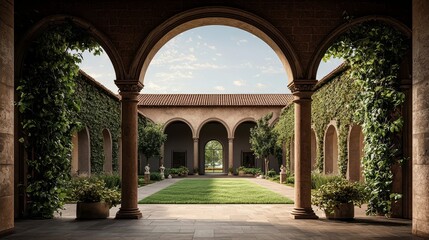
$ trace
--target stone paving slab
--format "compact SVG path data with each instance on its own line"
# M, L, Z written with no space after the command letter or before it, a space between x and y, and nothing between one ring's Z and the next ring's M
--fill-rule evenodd
M422 239L411 235L411 221L402 219L387 219L383 217L366 217L362 211L357 211L355 220L347 222L326 220L320 211L315 211L321 218L317 220L294 220L289 216L294 206L290 204L267 204L263 205L253 204L157 204L138 205L144 217L138 220L113 220L115 215L119 208L117 207L111 209L109 218L104 220L79 221L75 220L75 205L70 204L62 215L50 220L17 220L15 224L15 234L6 237L5 239L109 239L113 240L120 239L213 239L219 240L224 239L321 239L394 239L411 239L418 240ZM182 179L169 179L162 182L149 185L144 188L139 189L139 198L148 192L168 186ZM293 191L283 192L286 186L260 179L248 179L258 184L283 193L290 198Z

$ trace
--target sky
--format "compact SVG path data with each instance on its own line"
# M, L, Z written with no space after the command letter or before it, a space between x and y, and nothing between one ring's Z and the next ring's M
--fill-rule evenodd
M205 26L191 29L180 34L168 41L156 54L149 65L144 80L144 87L141 93L155 94L168 93L204 93L219 94L242 93L289 93L287 74L280 60L271 47L254 35L238 28L223 26ZM94 56L90 53L84 52L84 59L80 65L81 69L115 93L119 91L114 83L115 77L114 69L108 56L104 53L99 56ZM342 60L332 59L326 63L322 61L317 74L317 79L320 79L341 64Z

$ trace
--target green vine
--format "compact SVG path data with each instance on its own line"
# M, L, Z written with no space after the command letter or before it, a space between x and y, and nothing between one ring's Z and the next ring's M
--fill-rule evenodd
M120 102L116 97L112 96L104 90L94 84L92 80L87 79L86 75L80 74L76 79L77 84L75 94L74 93L75 99L81 107L79 112L73 112L73 116L76 122L79 122L79 130L86 126L89 130L90 139L91 161L91 173L99 173L103 171L104 156L103 139L103 129L107 129L110 131L112 140L112 167L114 171L118 171L118 140L120 133Z
M277 147L283 149L283 146L285 146L284 149L286 169L290 171L290 145L294 136L294 106L295 105L291 104L289 105L283 109L280 115L279 120L275 125L273 129L277 136L277 140L276 143Z
M401 130L403 122L399 112L400 106L404 101L404 95L399 89L399 82L397 78L400 62L409 47L409 43L402 34L394 29L379 22L372 21L363 23L352 28L340 37L328 50L325 57L337 57L344 58L351 67L351 78L355 79L356 85L359 89L357 97L359 102L356 111L356 119L362 123L365 144L363 161L365 178L368 190L371 194L368 205L367 214L390 214L392 201L398 198L399 194L391 193L393 177L391 166L400 160L399 151L393 140Z
M22 77L17 84L17 90L20 98L17 104L19 110L23 136L20 140L24 144L27 151L27 161L29 173L27 191L30 201L29 212L33 217L51 218L56 210L62 208L66 194L64 188L70 174L71 136L77 125L72 119L73 112L80 108L74 98L75 88L75 79L79 69L77 65L83 57L78 53L71 53L70 50L78 51L89 50L98 53L102 50L97 43L83 30L76 27L71 24L64 24L51 27L34 41L29 49L23 66Z

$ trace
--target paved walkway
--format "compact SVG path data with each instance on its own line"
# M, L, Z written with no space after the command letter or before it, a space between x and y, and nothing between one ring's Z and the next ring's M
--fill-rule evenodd
M294 205L270 204L263 205L247 204L192 204L174 205L168 204L162 205L155 204L151 205L138 205L144 216L139 220L113 220L114 215L117 211L118 207L112 209L110 218L105 220L75 221L74 211L75 205L68 205L68 210L64 212L62 216L49 220L17 220L16 225L16 233L7 237L6 239L111 239L230 239L371 239L422 239L411 236L411 221L400 219L387 219L383 217L368 217L363 215L361 211L356 213L356 219L350 222L330 221L323 218L323 214L319 211L315 213L322 217L318 220L291 220L290 215ZM289 197L293 197L293 188L261 179L247 178L251 181ZM149 185L139 189L139 199L168 186L182 179L168 179L161 182Z

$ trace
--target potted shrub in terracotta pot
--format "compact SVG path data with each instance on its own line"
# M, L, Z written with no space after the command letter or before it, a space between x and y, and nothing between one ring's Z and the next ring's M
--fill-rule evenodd
M339 179L327 183L323 185L317 190L312 194L312 204L323 210L324 210L327 219L349 220L354 218L354 206L360 206L367 201L367 195L365 191L364 187L361 183L355 182L350 182L344 179Z
M84 179L79 181L75 184L73 193L75 198L77 202L76 211L76 219L95 219L106 218L109 216L109 212L110 208L117 205L120 201L120 192L116 189L110 189L106 187L104 181L99 179L92 181L86 180L88 179Z

